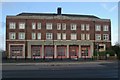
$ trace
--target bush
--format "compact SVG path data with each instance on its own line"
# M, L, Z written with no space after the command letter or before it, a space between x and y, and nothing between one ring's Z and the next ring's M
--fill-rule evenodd
M114 56L115 54L116 53L112 50L107 50L106 53L107 54L111 55L109 56Z

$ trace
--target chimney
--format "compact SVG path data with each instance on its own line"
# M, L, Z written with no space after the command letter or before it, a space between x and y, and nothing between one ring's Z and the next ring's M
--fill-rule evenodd
M57 14L60 15L61 13L61 8L59 6L57 9Z

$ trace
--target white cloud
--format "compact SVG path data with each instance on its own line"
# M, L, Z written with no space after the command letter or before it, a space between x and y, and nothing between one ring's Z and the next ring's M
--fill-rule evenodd
M107 3L102 3L101 6L106 10L109 12L113 12L116 8L117 10L117 5L115 5L111 7L109 7Z
M115 10L116 8L117 10L117 5L113 6L109 11L111 12Z

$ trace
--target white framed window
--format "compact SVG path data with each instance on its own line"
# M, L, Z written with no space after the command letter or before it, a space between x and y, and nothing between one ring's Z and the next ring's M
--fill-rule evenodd
M81 29L82 31L85 30L85 24L81 24Z
M36 39L36 33L32 33L32 39Z
M46 29L48 30L52 30L52 23L46 23Z
M85 34L81 34L81 40L85 40Z
M39 23L41 22L37 23L37 29L41 29L41 23Z
M16 39L16 33L14 32L10 32L9 35L9 39Z
M57 23L57 30L61 30L61 23Z
M66 33L62 33L62 39L65 40L66 40Z
M37 39L41 39L41 33L37 33Z
M71 30L76 30L77 25L75 24L71 24Z
M24 22L20 22L19 25L19 29L25 29L25 23Z
M109 34L103 34L103 40L109 40Z
M96 32L97 31L101 31L101 25L95 25Z
M89 31L90 27L90 25L88 24L86 24L86 31Z
M108 25L104 25L103 27L103 31L108 31L109 29L108 30Z
M66 24L64 23L62 23L62 30L66 30Z
M86 40L90 40L90 34L86 34Z
M95 39L97 40L101 40L101 34L95 34Z
M32 29L36 29L36 23L34 21L32 24Z
M16 29L16 23L14 22L10 22L9 25L9 29Z
M51 40L52 38L52 33L46 33L46 39Z
M18 34L19 38L20 39L25 39L25 33L23 32L21 32Z
M61 33L57 33L57 39L60 40L61 38Z
M71 40L76 40L77 38L77 37L76 33L71 33Z

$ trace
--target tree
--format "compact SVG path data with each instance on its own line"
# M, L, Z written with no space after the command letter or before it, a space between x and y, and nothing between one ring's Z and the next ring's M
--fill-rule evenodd
M119 60L120 60L120 44L118 43L115 44L115 45L110 48L116 53Z

